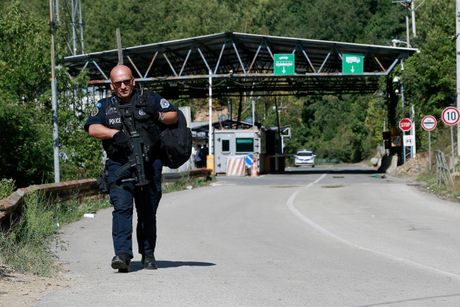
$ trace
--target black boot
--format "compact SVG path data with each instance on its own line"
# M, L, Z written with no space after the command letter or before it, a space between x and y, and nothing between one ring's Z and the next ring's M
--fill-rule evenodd
M144 269L154 270L158 268L154 255L152 254L153 255L148 255L144 256L143 254L142 259L141 261L144 266Z
M111 267L114 269L118 269L118 273L119 272L127 273L129 270L129 266L131 258L129 255L123 254L118 255L114 256L111 262Z

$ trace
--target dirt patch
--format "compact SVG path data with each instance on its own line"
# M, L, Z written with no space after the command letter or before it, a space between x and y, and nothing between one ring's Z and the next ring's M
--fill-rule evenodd
M429 165L429 159L427 153L418 153L415 157L406 161L403 165L398 166L395 170L393 175L400 177L411 178L415 179L423 173L427 172ZM434 172L433 166L432 169Z
M57 288L68 287L68 281L60 274L56 277L48 278L40 277L30 274L25 274L17 272L14 272L6 267L0 265L0 306L32 306L38 302L41 298L51 291L57 289Z

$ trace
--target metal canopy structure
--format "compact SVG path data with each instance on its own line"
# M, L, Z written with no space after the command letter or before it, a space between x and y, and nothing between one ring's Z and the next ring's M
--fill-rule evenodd
M124 64L132 68L137 83L161 93L169 98L208 98L209 78L212 78L213 97L239 96L244 92L262 96L267 95L275 96L294 95L372 93L377 90L380 77L388 75L400 60L407 58L418 50L411 48L358 44L295 38L228 32L131 47L122 49ZM118 63L118 49L65 57L64 61L71 75L76 75L83 71L87 72L90 78L90 84L97 86L108 86L110 69ZM295 73L291 75L274 75L274 54L295 54ZM342 54L361 54L364 58L363 72L359 74L342 74Z

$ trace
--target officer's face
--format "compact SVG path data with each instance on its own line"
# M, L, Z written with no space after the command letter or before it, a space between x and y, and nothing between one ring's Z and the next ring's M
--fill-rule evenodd
M121 100L126 101L131 97L135 83L131 72L128 68L124 66L120 66L113 69L111 75L111 83L110 85L112 90Z

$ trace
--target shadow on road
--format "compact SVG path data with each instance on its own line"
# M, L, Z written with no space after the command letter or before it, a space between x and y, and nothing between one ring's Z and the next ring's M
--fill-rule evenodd
M213 266L217 264L213 263L206 262L186 261L174 261L160 260L158 261L157 262L158 268L162 269L163 268L171 268L185 266ZM138 271L143 269L143 264L139 261L133 261L132 263L131 261L130 271L133 272Z

